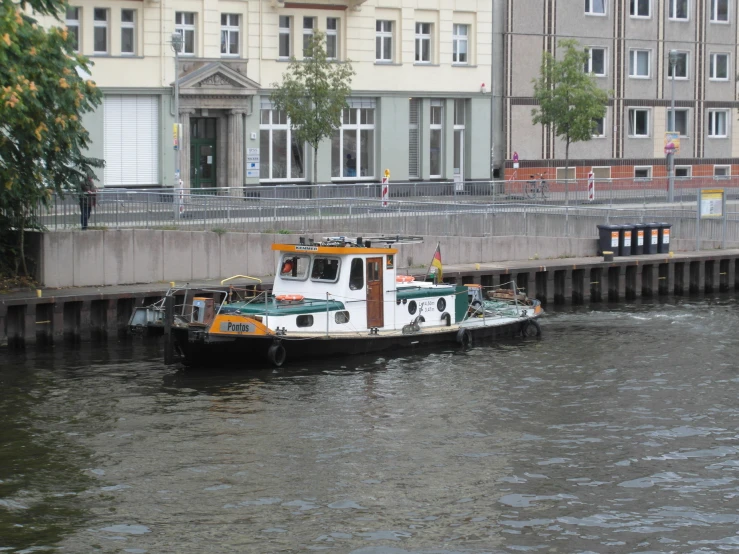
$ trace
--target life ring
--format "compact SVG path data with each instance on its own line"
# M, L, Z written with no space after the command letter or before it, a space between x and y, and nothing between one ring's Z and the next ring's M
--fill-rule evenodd
M397 275L396 278L396 282L399 283L408 283L413 282L415 281L415 277L408 275Z
M278 342L271 345L268 350L267 355L268 360L276 367L281 367L286 359L286 351L283 345Z
M540 325L535 319L530 319L522 324L521 331L521 336L525 338L532 338L541 336L541 329Z
M279 295L275 297L277 300L282 302L287 301L302 301L304 298L304 296L299 294L286 294L282 295Z
M472 342L472 335L468 329L459 329L457 333L456 338L457 343L461 346L466 347L470 346Z

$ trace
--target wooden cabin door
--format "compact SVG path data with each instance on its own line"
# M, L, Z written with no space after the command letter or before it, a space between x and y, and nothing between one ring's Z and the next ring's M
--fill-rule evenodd
M367 328L384 327L384 317L383 268L383 257L367 258L366 277L367 320Z

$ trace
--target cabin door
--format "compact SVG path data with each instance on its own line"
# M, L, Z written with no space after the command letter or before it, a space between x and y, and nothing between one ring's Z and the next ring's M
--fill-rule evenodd
M384 312L383 271L383 257L367 258L366 277L367 320L367 328L384 327Z

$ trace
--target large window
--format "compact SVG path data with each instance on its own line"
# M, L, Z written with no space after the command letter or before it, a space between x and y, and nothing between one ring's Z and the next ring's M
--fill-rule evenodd
M279 16L279 39L278 37L279 45L278 57L283 59L291 57L291 18L288 16Z
M240 18L239 14L221 14L221 54L225 56L239 56L239 51L240 23Z
M105 186L126 185L152 185L159 184L159 138L160 134L159 115L159 97L140 95L105 95L103 102L104 130L104 155L106 162L104 172Z
M432 104L430 110L430 149L429 153L430 169L430 178L440 178L442 174L442 156L443 138L442 134L443 130L443 106L440 101L438 105Z
M280 278L284 279L303 280L307 278L309 268L311 264L311 257L306 255L283 254L280 267Z
M595 47L589 47L587 50L588 56L588 60L586 61L584 69L586 73L591 73L597 76L606 76L606 52L605 48Z
M135 55L136 33L135 35L136 15L136 10L130 9L121 9L121 55Z
M629 136L634 137L649 137L649 109L630 108L628 112L629 116Z
M180 54L185 55L195 55L195 13L189 12L176 12L175 17L175 32L179 33L183 39L182 49Z
M340 264L339 258L323 257L315 257L313 261L311 276L311 280L315 281L330 282L335 282L338 280Z
M297 142L293 135L291 126L285 112L271 109L262 109L260 116L260 154L262 158L260 165L260 180L267 181L297 179L301 180L305 178L305 147Z
M651 0L630 0L630 15L633 17L640 17L647 18L651 16Z
M431 31L432 25L429 23L415 23L415 63L431 63Z
M326 21L326 50L328 59L338 59L339 55L338 26L339 18L329 17Z
M345 108L342 114L342 126L333 132L332 141L332 178L370 178L374 177L375 124L374 119L375 112L374 108Z
M416 98L409 98L409 178L420 178L420 160L419 155L420 143L419 128L421 101Z
M667 127L668 131L678 132L680 136L684 137L688 136L688 130L689 110L685 109L675 109L674 114L674 130L672 127L672 110L668 109L667 112Z
M362 258L353 258L351 264L350 271L349 284L350 290L360 290L364 288L364 263Z
M636 180L650 180L652 177L652 166L636 166L634 169L634 176Z
M710 15L710 21L714 23L727 23L729 20L729 0L711 0Z
M689 0L668 0L668 15L669 19L676 20L681 20L685 21L689 19Z
M649 78L650 74L650 56L651 52L648 50L640 50L634 49L630 51L629 75L633 78Z
M726 110L708 110L708 137L715 138L726 138L728 135L727 131L728 111Z
M66 10L65 24L67 28L68 33L71 37L73 44L73 50L78 53L80 49L80 16L81 8L69 6Z
M606 0L585 0L585 13L591 15L605 15L606 9Z
M674 75L675 79L688 79L688 69L689 65L688 60L689 52L675 52ZM667 63L668 77L673 78L673 66L669 59L669 54L668 56Z
M393 62L393 21L383 20L376 20L376 62Z
M468 56L468 44L469 26L461 24L453 24L453 63L464 65L469 63Z
M729 55L725 53L710 53L709 78L712 80L728 80Z
M93 12L94 20L94 37L93 49L95 54L107 54L109 49L108 36L108 28L109 10L102 8L94 8Z
M315 17L303 17L303 57L309 57L309 49L312 38L314 34L315 24Z
M600 117L602 118L597 118L593 120L593 126L592 137L597 138L601 138L605 137L605 117Z

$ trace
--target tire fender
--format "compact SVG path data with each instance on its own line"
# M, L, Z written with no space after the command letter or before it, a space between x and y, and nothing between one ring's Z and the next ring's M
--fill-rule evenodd
M541 337L541 329L540 324L535 319L530 319L524 322L521 328L521 336L526 338Z
M456 336L456 340L458 344L464 347L470 346L472 342L472 335L468 329L459 329Z
M281 367L284 363L286 359L286 351L284 346L280 342L272 343L267 352L267 357L270 362L276 367Z

